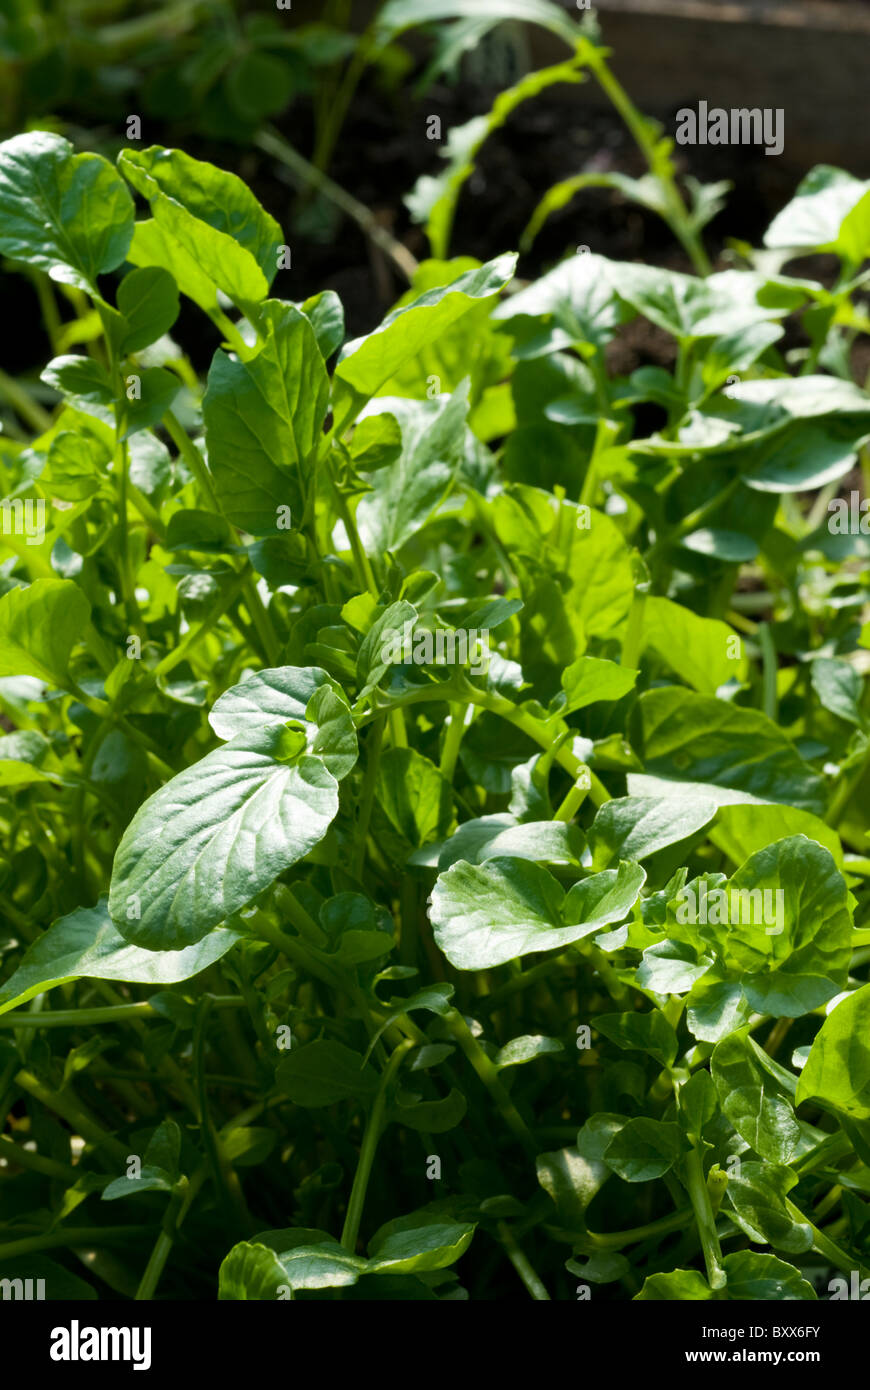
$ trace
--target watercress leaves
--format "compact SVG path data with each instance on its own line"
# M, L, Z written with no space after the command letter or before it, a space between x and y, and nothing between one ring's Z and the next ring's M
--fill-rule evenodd
M90 605L84 593L72 580L38 579L26 587L11 589L0 598L0 675L32 675L52 688L67 688L69 681L69 662L73 648L82 635L90 615Z
M513 274L516 256L507 253L477 269L467 271L450 284L429 291L390 314L373 333L345 344L335 371L336 380L346 386L358 407L395 374L407 357L416 354L426 344L442 333L473 307L476 301L494 296L508 283ZM346 419L353 409L349 401L343 406L342 417Z
M870 1119L870 1045L868 1041L868 1022L870 1018L870 985L865 985L842 998L831 1011L816 1036L797 1084L796 1104L812 1098L824 1107L861 1121Z
M38 130L15 136L0 145L0 253L48 272L53 279L96 294L98 276L117 268L126 257L133 231L134 209L130 193L111 165L99 155L88 153L75 154L71 143L57 134Z
M824 809L822 779L805 763L784 732L761 712L676 688L650 689L639 698L633 718L634 745L643 761L647 773L666 780L707 784L708 793L726 805L729 791L740 792L762 801L783 802L821 815Z
M305 724L294 718L241 733L176 777L145 802L125 832L115 858L109 902L112 919L127 939L158 950L195 942L248 903L288 867L306 855L321 840L338 809L338 784L325 759L334 754L338 771L347 768L346 731L336 719L335 696L325 686L308 701ZM314 716L323 708L327 712L323 731Z
M16 970L0 989L0 1014L24 1003L35 995L77 978L91 978L161 986L178 982L194 976L225 955L241 937L229 927L215 931L203 940L180 950L147 950L132 944L121 936L109 917L106 898L102 897L94 908L78 908L58 920L29 947Z
M329 383L313 327L307 317L292 305L270 300L260 310L266 339L256 356L244 363L218 350L212 362L203 407L209 462L222 512L230 521L255 535L280 534L288 507L291 517L299 518L312 487L312 458L319 441L328 403Z
M539 865L517 859L495 858L477 867L460 860L438 878L432 896L431 918L437 943L454 967L465 970L488 968L523 955L564 947L625 918L636 900L646 876L638 865L624 864L579 882L566 895L554 878Z
M278 253L284 238L276 221L266 213L241 179L208 163L193 159L182 151L153 146L144 150L124 149L118 157L118 167L135 189L149 200L153 216L167 242L177 244L186 258L191 258L217 288L240 303L263 300L278 268Z

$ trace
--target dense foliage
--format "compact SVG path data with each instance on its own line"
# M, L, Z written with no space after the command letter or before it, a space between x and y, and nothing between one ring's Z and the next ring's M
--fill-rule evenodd
M176 150L127 148L114 166L40 130L0 145L0 253L37 278L55 351L36 389L6 379L0 627L0 827L3 881L0 1006L0 1259L4 1275L45 1276L50 1296L441 1299L466 1297L811 1299L869 1269L870 1116L868 860L867 527L854 470L870 433L870 396L851 378L852 346L867 326L859 269L870 248L869 187L832 168L815 169L772 225L764 248L705 278L578 253L532 284L514 284L515 257L425 261L410 291L373 334L346 343L340 300L329 291L295 304L282 231L239 179ZM202 382L173 333L181 295L209 317L222 341ZM671 363L618 374L619 343L638 317L659 332ZM839 258L834 287L784 273L791 256L820 249Z

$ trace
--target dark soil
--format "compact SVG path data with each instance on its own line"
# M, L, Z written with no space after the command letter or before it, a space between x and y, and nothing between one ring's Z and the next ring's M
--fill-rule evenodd
M485 143L475 173L462 190L451 245L452 254L469 254L485 260L516 245L536 203L550 185L581 170L619 171L634 176L644 173L643 161L617 115L572 104L572 92L563 87L525 104ZM282 225L292 252L292 271L284 273L281 294L299 300L320 289L333 288L343 300L349 335L370 331L406 286L401 276L352 221L318 198L303 207L285 169L253 147L214 143L190 130L149 121L149 143L180 144L192 154L238 172ZM429 253L422 229L412 223L402 199L422 173L440 173L439 145L426 139L427 117L439 114L444 132L488 108L497 90L463 83L437 87L415 101L406 87L391 95L371 85L358 92L329 169L335 180L376 213L380 221L420 260ZM664 222L612 191L592 188L549 221L518 269L523 278L533 278L560 259L567 247L582 244L613 259L639 259L683 271L691 268ZM684 170L705 182L729 177L735 185L727 206L706 231L706 246L718 265L727 264L729 237L758 245L771 216L793 192L795 178L784 179L763 159L744 149L695 149ZM48 352L32 287L23 277L2 278L6 322L17 326L0 344L0 367L24 373L44 363ZM216 344L214 332L197 309L187 305L175 331L200 370L206 367ZM626 370L647 361L670 363L673 345L648 325L639 325L627 347ZM313 134L303 106L277 124L303 153L311 149ZM94 143L105 137L109 154L118 134L96 130ZM826 279L828 266L807 272Z

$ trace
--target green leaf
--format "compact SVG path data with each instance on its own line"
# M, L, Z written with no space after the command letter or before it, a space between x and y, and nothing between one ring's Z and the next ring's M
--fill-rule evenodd
M171 275L180 291L207 313L216 313L218 309L218 286L203 269L195 255L172 236L167 227L153 218L135 222L132 240L127 258L132 265L141 268L161 268Z
M585 1212L608 1173L604 1165L583 1155L577 1147L567 1147L557 1151L539 1153L536 1158L536 1172L538 1183L548 1194L555 1204L561 1224L572 1230L586 1230Z
M727 805L729 792L738 792L760 801L786 803L819 815L824 813L825 799L822 779L805 763L785 733L761 712L672 687L648 690L640 697L634 713L632 742L650 775L680 783L703 783L715 800Z
M376 394L381 385L394 375L407 357L416 353L442 333L473 307L476 301L494 296L508 283L513 274L516 258L514 254L506 254L477 269L466 272L450 284L430 291L390 314L374 332L345 345L335 372L336 380L345 384L359 403Z
M858 670L846 660L817 657L810 665L811 682L821 704L841 719L861 727L864 721L860 708L860 702L864 688L864 681Z
M196 160L181 151L154 146L144 150L123 149L118 158L119 168L136 190L150 202L151 211L165 238L178 244L198 265L210 281L232 299L257 303L265 297L278 266L278 251L284 243L280 227L263 209L241 179L208 163Z
M271 300L260 308L266 339L257 355L245 363L216 351L209 373L203 412L210 466L221 507L228 520L257 536L278 533L279 507L289 507L293 517L300 516L313 482L311 474L313 456L320 441L329 395L328 379L312 325L296 307Z
M618 860L640 861L671 845L678 844L694 836L712 821L717 809L713 801L690 794L680 799L629 796L605 802L598 811L589 834L594 869L603 868Z
M311 753L322 758L325 765L337 780L343 779L355 765L358 751L355 729L343 692L334 680L319 667L284 667L263 669L218 696L209 716L209 722L220 739L231 740L238 736L284 725L291 720L305 725L307 743Z
M812 249L836 251L857 266L865 258L870 240L870 183L860 181L842 170L826 165L817 165L800 183L792 200L773 220L764 237L766 247L780 249Z
M254 50L243 53L237 62L232 65L226 77L226 89L234 108L244 120L258 124L266 118L280 114L291 99L294 85L293 74L289 65L272 55Z
M698 1070L681 1087L679 1093L679 1102L680 1116L684 1123L688 1134L696 1138L700 1138L706 1125L715 1117L719 1108L715 1084L710 1073L705 1070Z
M97 1300L99 1295L92 1286L72 1273L62 1265L42 1255L30 1254L3 1260L2 1278L10 1280L34 1280L34 1287L38 1287L37 1281L44 1280L44 1297L46 1301L57 1301L72 1302Z
M737 965L747 1000L754 1010L777 1017L797 1017L818 1007L845 985L851 950L851 921L847 884L827 849L799 834L758 851L734 874L727 886L730 911L721 946L723 957ZM736 914L734 894L739 894Z
M410 1104L396 1103L391 1112L391 1118L401 1125L427 1133L440 1133L452 1129L464 1119L467 1111L467 1103L464 1095L454 1087L445 1098L434 1101L421 1100Z
M594 1021L594 1028L622 1048L644 1051L666 1068L671 1066L676 1059L678 1044L674 1029L660 1010L654 1009L645 1013L629 1012L607 1015L597 1015Z
M139 352L172 328L179 312L178 290L172 277L166 270L159 267L148 267L133 270L124 277L117 290L117 306L125 321L125 329L120 344L120 351L124 354Z
M552 864L577 864L582 850L582 836L577 827L554 821L530 821L519 823L508 813L499 813L464 822L443 845L438 860L438 868L441 873L462 858L470 864L481 864L494 857L517 858Z
M134 207L129 192L110 164L100 156L92 153L74 154L72 144L58 135L38 130L20 134L0 144L0 253L49 273L50 278L96 294L97 277L117 268L126 257L133 231Z
M812 1285L802 1278L799 1269L772 1256L748 1251L740 1251L724 1257L723 1266L727 1276L728 1297L735 1300L780 1301L816 1300L816 1295Z
M639 1117L630 1120L613 1136L604 1153L604 1162L626 1182L643 1182L659 1178L672 1169L686 1146L679 1124Z
M546 0L388 0L379 13L377 22L379 44L386 44L408 28L470 17L477 19L490 18L496 21L512 20L539 24L573 44L580 30L567 19L560 7Z
M466 422L469 406L467 378L450 397L425 402L382 397L374 403L380 411L382 405L401 426L401 451L395 461L379 467L371 480L370 489L359 501L356 518L361 540L369 553L397 552L423 526L450 490L466 451ZM361 425L380 416L365 416Z
M79 908L59 919L29 946L15 972L0 988L0 1014L5 1012L58 985L79 978L92 978L161 986L180 982L196 975L224 956L241 937L228 927L212 933L202 941L181 950L146 950L127 941L120 935L109 917L106 898L102 897L94 908Z
M743 641L729 625L717 619L701 617L687 608L666 598L648 596L643 611L643 640L645 649L653 652L660 662L700 694L712 696L731 679L744 682L749 671Z
M870 1051L868 1027L870 1023L870 985L864 985L841 999L831 1011L816 1035L797 1085L796 1104L812 1098L825 1108L860 1120L870 1120Z
M369 1271L373 1273L411 1273L444 1269L455 1263L468 1249L476 1228L475 1224L447 1221L444 1216L423 1210L389 1221L378 1229L369 1243Z
M335 1041L325 1039L312 1042L291 1050L280 1062L276 1070L276 1080L281 1089L295 1104L309 1108L317 1108L345 1100L358 1100L364 1103L372 1100L378 1089L378 1076L365 1062L361 1055Z
M287 1273L274 1251L263 1245L243 1241L233 1247L220 1265L218 1297L219 1301L265 1301L279 1298L281 1289L289 1283Z
M338 809L338 783L310 742L311 728L290 720L291 727L273 726L240 735L177 775L144 803L124 833L115 857L109 900L111 918L127 940L156 949L174 948L197 941L249 903L287 868L301 859L323 838ZM127 914L132 900L142 915L131 920Z
M284 1299L290 1297L290 1290L332 1288L352 1285L367 1268L367 1261L349 1252L327 1233L316 1229L292 1228L261 1233L256 1242L244 1242L234 1247L224 1261L220 1272L219 1299Z
M509 331L520 330L523 319L544 319L554 325L549 334L538 334L543 350L548 352L575 342L586 343L601 348L613 338L618 327L630 315L617 296L606 274L607 259L593 254L582 254L568 257L555 268L497 306L493 311L493 320L506 322Z
M564 1052L564 1045L558 1039L541 1035L525 1035L513 1039L500 1048L494 1059L495 1066L500 1069L521 1065L534 1060L541 1056Z
M451 787L436 766L422 754L412 748L394 748L386 750L379 762L375 789L378 837L386 852L398 862L404 862L410 853L442 835L451 819Z
M72 649L81 638L90 616L90 605L83 591L72 580L38 579L28 586L11 589L0 597L0 676L31 675L53 688L66 688L69 681L68 667Z
M171 1191L178 1174L182 1137L180 1128L174 1120L166 1119L156 1129L145 1151L140 1172L137 1177L123 1176L108 1184L103 1190L102 1201L108 1201L149 1191Z
M726 1194L737 1224L755 1242L768 1243L777 1249L796 1254L811 1250L814 1237L810 1223L797 1221L787 1207L787 1194L797 1185L798 1175L788 1168L783 1166L742 1161L739 1170L729 1177Z
M682 340L712 337L735 333L754 323L784 316L789 305L771 303L760 294L767 284L764 276L748 271L727 271L701 278L641 264L607 261L606 273L617 294L638 312L665 331Z
M117 418L123 422L122 439L128 439L137 432L155 425L171 405L180 388L179 377L161 368L140 368L123 378L124 393L116 397L109 374L99 363L90 358L69 355L53 359L42 372L42 380L63 394L71 406L102 421L114 429Z
M539 865L516 859L494 858L477 867L460 860L438 878L432 893L431 917L438 946L456 969L486 969L524 955L564 947L625 917L636 900L646 875L638 866L624 865L582 881L566 896L554 878Z
M355 427L349 451L356 468L363 471L375 471L394 463L402 453L403 443L403 431L395 414L378 410L377 414L367 414L361 418Z
M640 1292L635 1297L634 1301L704 1301L712 1299L713 1293L703 1275L694 1270L676 1270L669 1273L659 1273L647 1277Z
M711 1069L724 1113L738 1133L763 1161L787 1165L801 1150L801 1130L794 1113L794 1096L796 1080L775 1063L743 1032L737 1032L719 1042L712 1055Z
M582 656L562 672L561 683L565 696L565 705L557 707L562 716L600 701L616 701L622 699L634 686L639 672L619 665L615 662L587 656Z
M777 841L795 835L803 835L815 841L829 851L839 870L843 869L843 849L839 836L819 817L793 807L770 805L766 806L733 804L719 807L714 825L708 836L735 864L740 865L754 853Z

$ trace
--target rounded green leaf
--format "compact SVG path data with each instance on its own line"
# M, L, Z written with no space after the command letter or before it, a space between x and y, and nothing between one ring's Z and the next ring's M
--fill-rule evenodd
M95 294L97 277L114 269L124 260L130 245L134 222L134 203L124 183L106 159L92 153L75 154L71 143L57 134L37 130L18 135L0 144L0 253L49 273L50 277Z

